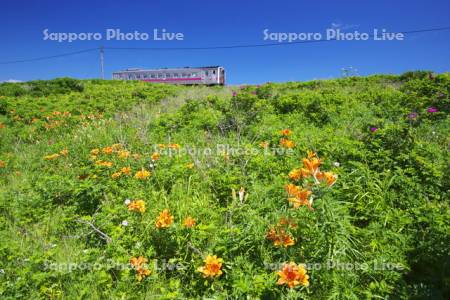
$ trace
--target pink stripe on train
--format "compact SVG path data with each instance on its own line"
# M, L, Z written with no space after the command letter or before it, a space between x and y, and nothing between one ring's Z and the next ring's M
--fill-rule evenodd
M194 77L196 78L171 78L153 79L145 79L142 81L149 82L159 82L176 81L190 81L203 80L200 78Z

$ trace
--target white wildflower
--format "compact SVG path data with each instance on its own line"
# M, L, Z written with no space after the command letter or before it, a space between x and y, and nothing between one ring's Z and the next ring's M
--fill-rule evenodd
M244 187L241 187L240 191L238 192L239 196L239 199L241 203L244 201L244 197L245 191Z

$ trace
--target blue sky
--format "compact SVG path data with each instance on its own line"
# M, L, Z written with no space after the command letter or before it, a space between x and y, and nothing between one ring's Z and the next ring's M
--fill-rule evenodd
M324 34L325 30L334 26L348 32L357 31L371 33L376 28L395 32L449 26L450 0L427 1L418 0L400 1L385 0L373 1L236 1L175 1L99 1L95 0L61 1L40 0L36 1L4 1L0 13L0 62L59 54L101 46L110 47L186 47L253 44L265 43L263 30L268 28L270 32L318 32ZM227 79L229 84L275 82L332 78L341 76L341 68L351 66L357 69L360 75L379 73L399 73L409 70L424 69L444 72L450 70L450 30L405 36L405 41L344 41L259 48L186 51L133 51L107 50L105 54L105 76L110 79L113 71L131 67L141 67L145 68L214 65L223 65L227 71ZM34 62L0 65L0 81L12 79L21 80L44 79L67 76L78 78L99 78L99 52L89 52L73 56ZM46 27L51 32L99 32L104 35L106 28L117 28L124 32L140 31L152 33L154 28L184 33L184 41L76 41L71 43L43 40L43 31Z

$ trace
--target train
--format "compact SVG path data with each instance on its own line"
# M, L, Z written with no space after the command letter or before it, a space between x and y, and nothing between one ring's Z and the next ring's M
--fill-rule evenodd
M194 67L172 68L148 69L133 68L120 71L113 72L112 79L117 80L139 80L147 82L151 82L186 85L225 85L225 71L224 67L218 66L207 66L205 67Z

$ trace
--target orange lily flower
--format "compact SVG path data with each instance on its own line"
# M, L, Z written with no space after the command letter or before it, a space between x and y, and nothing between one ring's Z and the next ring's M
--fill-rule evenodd
M137 179L144 180L151 176L151 172L148 171L143 168L135 174L135 178Z
M223 262L223 258L219 258L215 255L208 255L204 260L204 266L198 268L197 271L203 273L203 277L206 278L210 277L212 278L220 276L223 272L221 270Z
M145 202L142 200L134 200L136 201L131 201L127 206L129 211L134 211L138 212L143 213L146 211Z
M279 285L287 284L289 288L293 288L298 285L309 286L309 277L304 266L302 265L298 265L294 262L290 262L283 265L282 269L276 273L280 277L276 283Z
M281 135L286 136L290 136L292 133L293 132L289 129L284 129L280 131Z
M164 209L160 214L155 224L156 227L159 228L166 228L170 226L173 222L174 218L170 213L168 209Z
M131 256L130 263L137 273L136 278L137 276L138 281L140 281L151 274L150 270L145 267L145 263L146 264L148 260L142 256L137 257L139 258L133 257L132 258Z
M193 218L189 216L190 217L188 217L184 220L183 225L187 228L191 228L196 225L196 220Z

